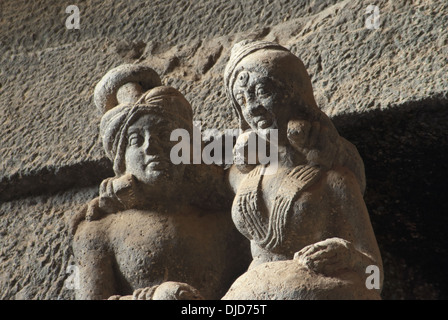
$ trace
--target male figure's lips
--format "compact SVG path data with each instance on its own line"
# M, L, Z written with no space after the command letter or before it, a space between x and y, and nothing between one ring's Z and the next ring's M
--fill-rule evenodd
M156 155L149 155L147 156L146 157L146 162L148 163L156 161L166 161L166 158L162 156Z
M168 165L169 163L169 161L164 158L159 157L155 157L147 161L145 164L147 166L152 164L157 165Z
M169 163L165 161L151 161L146 165L146 169L147 168L154 170L161 169L165 169L169 167Z

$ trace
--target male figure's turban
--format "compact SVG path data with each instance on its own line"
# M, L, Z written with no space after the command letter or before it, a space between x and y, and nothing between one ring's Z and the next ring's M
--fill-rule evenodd
M124 104L116 106L105 113L101 119L100 132L103 144L106 154L113 162L116 175L122 175L126 169L124 158L127 145L127 130L138 118L145 114L157 114L176 122L181 128L185 128L191 132L193 117L191 105L179 91L171 87L165 86L160 86L150 90L143 94L135 104Z

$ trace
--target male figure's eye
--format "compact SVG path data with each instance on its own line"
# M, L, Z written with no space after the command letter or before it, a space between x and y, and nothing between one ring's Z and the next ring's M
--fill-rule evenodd
M137 133L132 133L128 138L128 144L131 146L140 146L142 144L143 140L143 138Z
M171 127L167 126L168 127L163 128L159 133L160 140L165 141L170 141L171 132L173 131Z
M177 128L178 128L178 124L173 121L169 121L171 122L166 122L162 124L162 133L170 135L173 130Z

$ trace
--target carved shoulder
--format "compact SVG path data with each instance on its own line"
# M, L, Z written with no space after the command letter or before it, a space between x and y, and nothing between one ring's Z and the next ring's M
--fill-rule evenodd
M354 174L348 169L344 167L339 167L328 172L327 183L330 188L330 195L331 201L334 201L333 207L337 213L334 218L333 225L339 230L338 235L342 238L353 243L356 249L368 257L369 264L376 264L382 271L382 262L381 257L368 211L366 207L358 180Z
M232 191L236 194L239 187L242 181L245 177L247 174L244 173L239 170L236 166L237 165L232 165L227 171L227 180L230 187Z
M73 244L74 250L81 248L84 250L101 250L106 244L108 240L107 237L107 231L109 223L108 219L101 219L103 220L89 221L85 220L80 222L74 235L73 240Z
M338 166L327 172L327 180L326 178L327 185L331 191L332 196L338 199L346 199L359 196L362 200L362 187L359 182L359 181L352 171L345 167Z

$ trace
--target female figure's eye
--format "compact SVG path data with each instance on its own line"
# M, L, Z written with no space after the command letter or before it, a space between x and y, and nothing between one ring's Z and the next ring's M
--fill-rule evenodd
M264 88L266 87L260 86L258 88L257 86L256 92L257 96L263 98L267 97L271 94Z
M128 138L128 142L129 146L139 146L141 145L143 140L141 136L137 133L132 133Z

